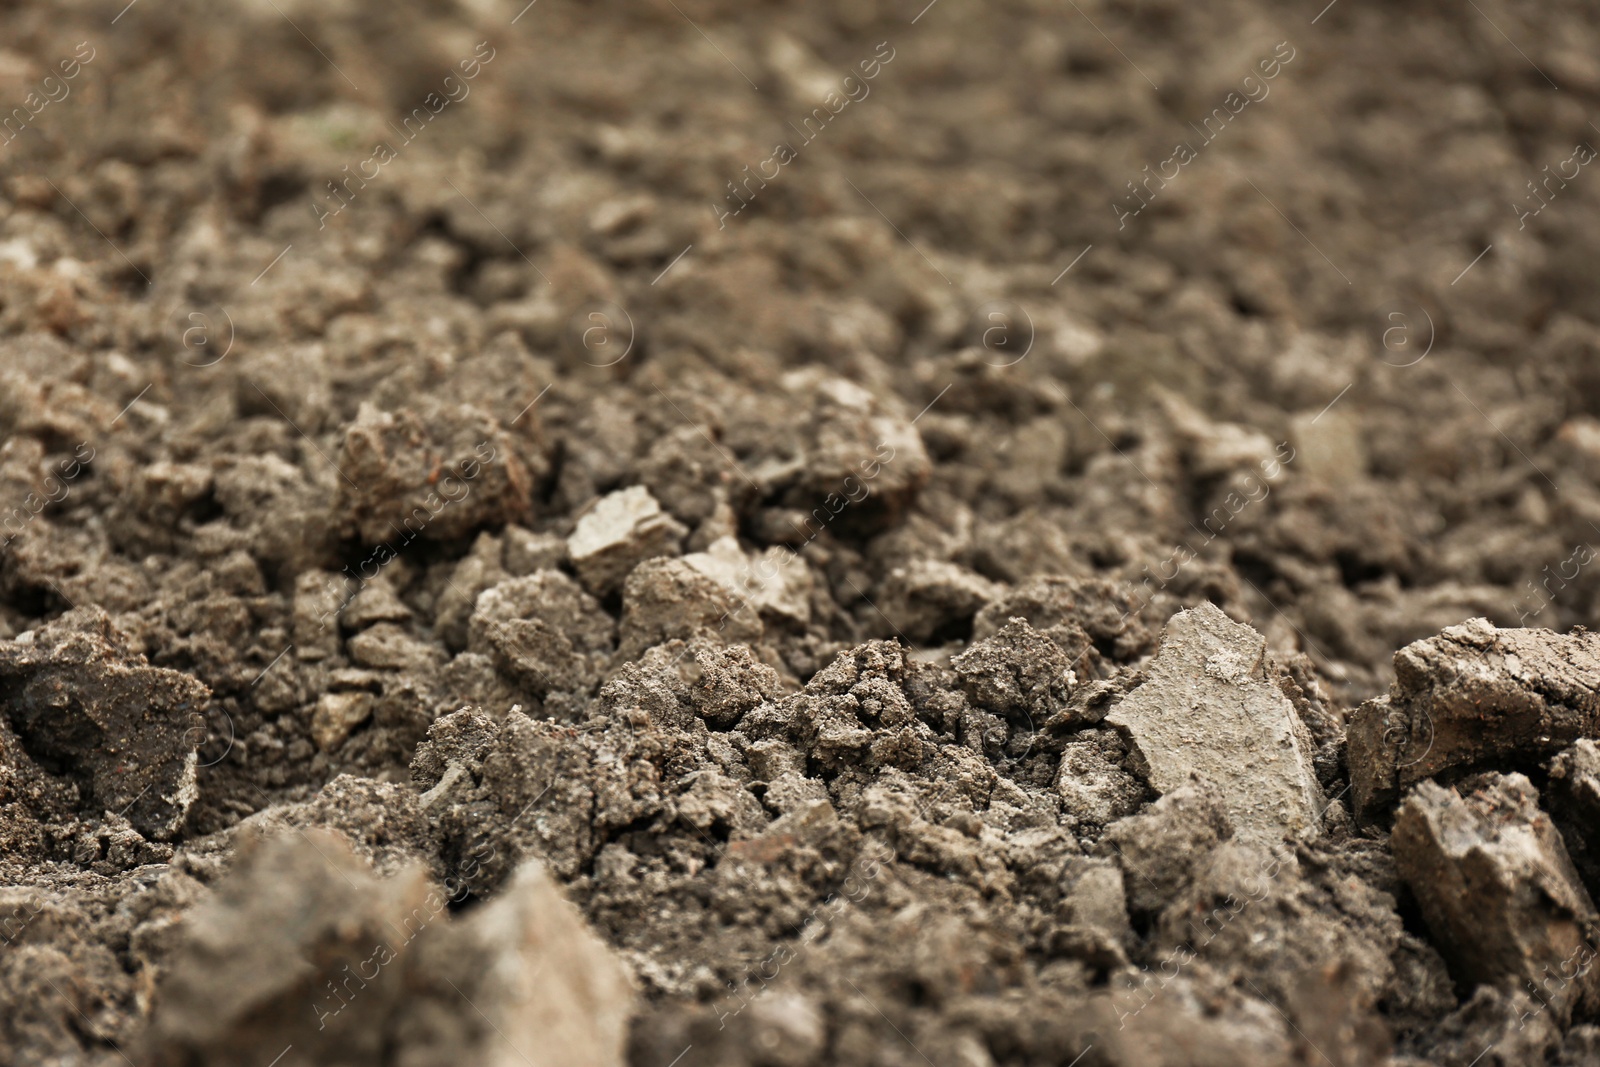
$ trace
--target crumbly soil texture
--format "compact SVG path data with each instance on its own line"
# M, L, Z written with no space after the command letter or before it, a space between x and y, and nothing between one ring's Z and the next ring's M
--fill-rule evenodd
M850 0L796 6L701 0L405 0L383 3L34 0L0 10L0 1064L791 1067L807 1065L1510 1065L1600 1063L1600 642L1588 632L1600 587L1600 252L1600 17L1583 2Z

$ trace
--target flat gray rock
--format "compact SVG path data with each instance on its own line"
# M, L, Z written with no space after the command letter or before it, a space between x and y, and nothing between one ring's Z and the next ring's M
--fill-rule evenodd
M1217 787L1224 809L1240 840L1263 845L1316 834L1324 800L1312 767L1312 741L1285 694L1265 676L1265 638L1249 627L1235 622L1208 602L1177 614L1168 622L1158 654L1150 664L1146 680L1110 711L1104 721L1124 731L1151 787L1163 795L1183 787L1194 773Z

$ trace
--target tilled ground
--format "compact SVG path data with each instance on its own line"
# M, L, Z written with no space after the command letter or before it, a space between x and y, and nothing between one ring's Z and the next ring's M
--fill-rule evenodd
M92 3L5 7L0 19L0 624L0 1063L813 1065L1599 1063L1600 651L1593 638L1600 534L1600 181L1586 171L1600 140L1600 20L1579 2L1181 4L1172 0L741 7L705 2Z

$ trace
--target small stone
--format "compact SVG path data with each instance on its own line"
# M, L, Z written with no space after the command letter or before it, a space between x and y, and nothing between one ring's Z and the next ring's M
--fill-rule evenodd
M722 649L696 648L692 655L701 676L691 685L690 698L697 714L718 729L732 728L744 714L764 702L782 697L783 691L777 672L760 661L746 645L737 644Z
M1284 693L1266 676L1265 639L1250 627L1232 621L1215 605L1204 603L1169 620L1158 654L1147 669L1147 680L1111 709L1104 721L1125 731L1150 785L1161 795L1178 790L1196 773L1218 789L1224 808L1241 840L1270 848L1287 837L1315 836L1319 829L1323 797L1312 767L1312 740Z
M400 599L389 582L380 578L365 585L346 606L340 617L341 622L347 630L363 630L379 622L407 623L413 618L413 612Z
M688 529L664 512L649 491L641 485L607 494L580 519L567 543L568 555L584 586L596 595L602 596L616 590L637 564L654 557L678 555Z
M541 570L558 568L567 558L567 541L551 533L536 533L516 525L509 525L503 532L503 568L511 577L522 577Z
M622 1067L626 1025L633 1008L632 978L536 860L522 865L495 900L459 919L452 917L448 892L432 886L418 864L400 864L393 877L379 879L338 833L313 826L260 842L245 841L238 864L187 918L156 1000L150 1035L153 1062L215 1067L255 1061L266 1046L292 1047L302 1063L379 1063L401 1048L407 1063L496 1067Z
M1054 786L1063 803L1064 823L1080 834L1097 832L1136 810L1148 795L1144 787L1114 756L1119 755L1123 744L1113 731L1083 731L1064 744Z
M1292 420L1290 430L1296 449L1295 467L1300 473L1340 488L1351 486L1367 476L1366 431L1360 415L1348 408L1327 411L1302 413Z
M835 515L831 524L842 530L871 534L893 526L912 504L931 475L932 464L919 433L904 411L859 385L824 369L813 367L786 373L780 383L793 399L794 415L793 434L799 438L802 451L793 464L775 460L755 465L755 477L766 495L778 494L783 505L814 514L819 507Z
M797 560L795 553L782 547L774 546L761 553L745 553L734 536L723 536L713 541L704 551L683 556L684 562L721 585L737 599L744 600L762 617L804 626L810 619L810 595L813 583L810 568Z
M1600 1000L1600 968L1594 967L1593 939L1600 930L1600 919L1553 823L1538 807L1538 793L1524 775L1485 775L1484 784L1466 796L1427 781L1410 793L1397 812L1392 844L1398 871L1417 899L1423 915L1458 984L1483 983L1521 990L1530 983L1563 1022L1580 1006L1592 1011Z
M1590 894L1600 892L1600 747L1588 739L1582 739L1552 760L1549 767L1549 802L1552 816Z
M393 623L380 623L351 637L347 644L350 658L360 666L395 670L425 666L439 659L437 649L414 638L402 627Z
M373 695L365 692L333 692L322 695L313 712L311 727L312 738L320 751L330 751L341 745L355 729L370 718L374 703Z
M343 474L334 511L342 532L367 544L389 543L401 548L415 539L446 541L466 536L483 526L528 518L535 481L544 473L545 459L532 448L521 448L490 413L474 406L450 404L424 398L415 410L383 411L365 402L346 433L338 463Z
M682 426L658 438L639 464L639 476L642 482L673 516L688 525L697 525L711 516L726 495L725 483L732 477L725 458L715 445L695 427Z
M527 576L502 581L479 595L468 625L468 648L487 655L494 651L487 637L490 624L518 619L540 619L565 637L578 652L610 654L615 644L616 624L595 599L586 592L569 576L557 570L542 570Z
M973 637L979 639L993 635L1013 617L1024 617L1029 624L1081 659L1074 667L1081 678L1095 677L1094 667L1100 662L1099 648L1106 647L1110 659L1123 663L1136 661L1155 649L1159 635L1146 621L1144 610L1150 602L1132 587L1100 578L1073 579L1052 574L1031 578L1005 592L981 610L974 620Z
M434 973L451 979L438 990L441 1001L471 1024L475 1037L465 1048L457 1045L462 1035L461 1025L431 1026L419 1019L417 1042L439 1057L425 1062L479 1064L485 1067L624 1067L628 1018L633 1014L634 990L629 972L562 893L539 861L528 861L518 868L502 894L430 944L417 962L416 981L425 982Z
M501 565L503 550L501 540L484 531L478 535L469 553L459 561L438 593L434 609L434 628L452 651L465 648L469 638L469 622L475 610L478 598L482 593L506 580L508 574Z
M154 1060L216 1067L253 1061L270 1040L278 1048L292 1044L305 1054L304 1062L374 1062L386 1045L382 1020L393 1012L407 989L403 973L416 950L409 940L448 922L444 907L433 908L422 870L414 865L395 879L379 880L339 836L316 827L247 847L212 896L185 918L183 938L163 979L152 1024Z
M1240 424L1215 421L1185 400L1162 389L1159 398L1177 438L1183 445L1194 474L1201 478L1216 478L1257 467L1264 471L1278 469L1273 458L1275 453L1273 441L1260 431Z
M1395 680L1386 696L1365 702L1355 714L1349 728L1349 763L1357 818L1370 818L1387 808L1407 785L1442 774L1546 759L1581 737L1600 734L1600 633L1559 634L1544 629L1499 629L1480 617L1403 648L1394 655Z

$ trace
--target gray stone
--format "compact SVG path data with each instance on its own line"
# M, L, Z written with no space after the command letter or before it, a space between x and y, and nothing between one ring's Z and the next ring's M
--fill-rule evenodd
M1063 745L1054 788L1063 801L1064 823L1080 833L1096 833L1135 810L1145 800L1147 793L1142 783L1124 768L1121 757L1125 756L1125 745L1112 730L1084 730Z
M392 1013L404 990L403 973L419 937L430 936L432 922L445 923L445 907L432 908L423 869L414 865L393 879L379 880L334 832L314 828L260 842L245 842L239 862L219 884L214 895L186 918L184 934L160 989L150 1035L156 1062L217 1066L255 1061L269 1045L276 1051L293 1043L309 1063L377 1063L386 1038L382 1021Z
M1600 892L1600 747L1586 738L1552 759L1549 768L1548 800L1551 813L1571 856L1591 895Z
M413 618L413 612L399 598L389 581L380 577L363 586L341 613L340 621L347 630L361 630L380 622L407 623Z
M599 678L599 668L582 654L576 651L567 636L544 620L535 618L491 622L485 633L496 667L503 673L513 678L541 698L552 691L585 692L591 691Z
M356 421L348 426L338 459L341 472L334 515L341 531L368 544L388 543L400 548L416 539L444 541L465 537L488 525L525 520L531 511L534 487L547 468L543 455L507 433L493 416L480 408L420 398L416 410L381 411L369 403L362 403Z
M492 623L524 619L539 619L563 635L578 652L610 654L615 644L616 624L595 599L586 592L568 575L556 570L541 570L527 576L506 580L479 594L467 628L467 644L471 651L492 655L493 647L487 636Z
M775 546L762 553L745 553L734 536L723 536L712 541L703 552L695 552L683 557L684 562L722 586L734 597L763 618L804 625L810 620L810 595L813 583L810 569L790 550Z
M1104 720L1125 732L1150 786L1163 795L1183 787L1194 773L1216 786L1239 839L1270 847L1286 838L1316 835L1324 800L1312 767L1312 741L1285 694L1266 677L1265 639L1250 627L1234 622L1215 606L1207 603L1175 615L1168 623L1158 654L1147 669L1147 680L1111 709Z
M568 555L584 586L594 594L602 596L617 589L637 564L653 557L678 555L688 529L664 511L646 487L635 486L607 494L579 519L567 543Z
M536 861L520 866L501 895L463 920L453 922L445 890L431 886L420 866L403 866L393 878L379 879L336 833L313 827L244 849L242 860L188 920L160 990L149 1042L154 1062L216 1067L261 1060L265 1049L295 1048L296 1063L381 1063L400 1048L409 1067L620 1067L633 996L630 976Z
M783 492L785 505L816 515L837 513L830 525L861 532L876 532L893 526L912 504L931 475L932 464L919 433L901 406L821 367L809 367L784 374L780 384L792 399L792 434L800 443L800 454L789 463L773 459L755 466L753 475L765 493Z
M1022 618L1013 618L993 636L973 643L968 649L950 661L972 705L1009 718L1025 718L1037 727L1068 709L1068 700L1076 681L1067 654L1052 640L1035 630ZM1062 725L1085 725L1063 719Z
M633 983L627 970L587 924L578 909L564 897L541 863L532 860L519 867L501 895L424 947L413 977L439 999L432 1010L399 1020L396 1046L407 1049L407 1063L416 1067L577 1067L623 1067L628 1020L633 1010Z
M293 603L293 641L296 657L304 661L315 662L335 657L339 650L339 614L349 597L351 584L347 579L327 571L312 569L296 576Z
M438 592L434 607L434 628L451 650L459 651L467 646L469 620L474 613L479 595L508 579L508 573L501 565L502 547L501 540L486 532L478 535L470 552L457 563Z
M402 669L427 666L440 661L438 649L413 637L402 627L393 623L378 623L350 638L347 644L350 657L357 665L371 668Z

